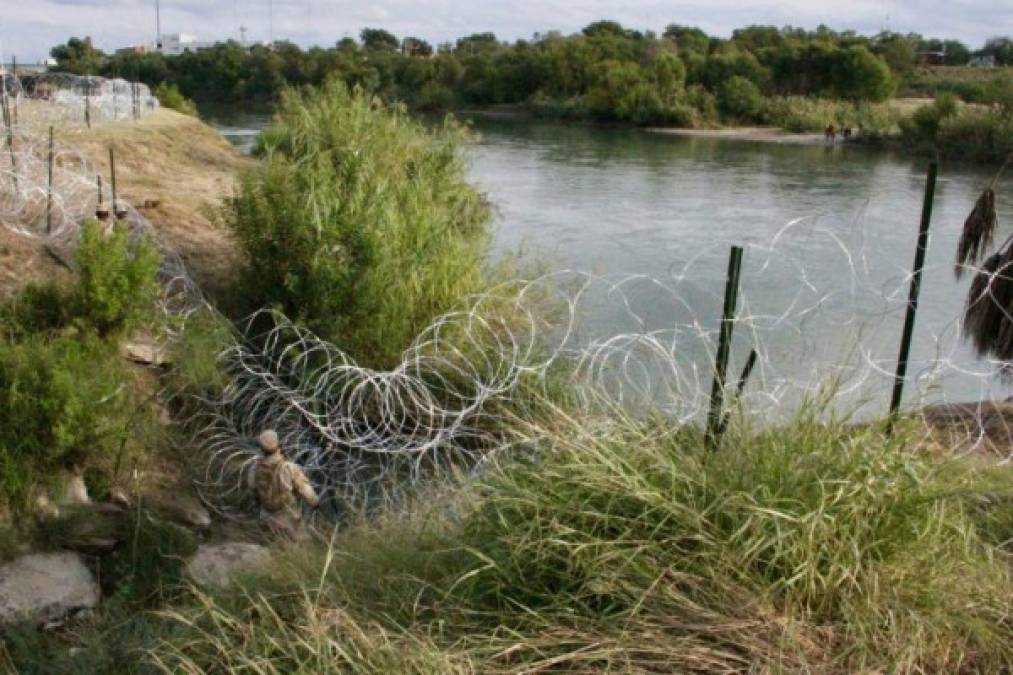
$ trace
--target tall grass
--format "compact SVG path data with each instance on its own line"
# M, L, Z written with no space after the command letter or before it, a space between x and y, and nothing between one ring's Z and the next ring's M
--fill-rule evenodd
M237 238L247 263L240 284L252 308L273 304L369 365L391 365L415 335L464 296L479 290L484 283L482 269L490 211L483 197L467 183L460 147L465 132L448 119L442 128L431 132L399 107L388 107L361 91L349 91L341 82L332 82L323 88L285 94L272 127L265 132L261 143L262 163L242 179L240 190L222 209L222 216Z
M428 497L406 511L350 527L316 551L295 550L278 558L268 574L245 581L246 592L201 596L165 615L182 631L153 646L148 657L166 672L447 672L588 671L679 672L997 672L1013 663L1013 590L1008 547L1013 476L1008 469L974 469L952 460L934 458L902 431L888 441L874 428L850 428L804 416L789 428L767 431L735 430L717 455L706 450L701 431L624 418L574 419L560 410L517 427L535 452L495 468L479 486L448 501Z
M879 137L896 131L899 117L891 108L888 103L855 103L851 101L794 96L788 97L774 97L767 100L765 114L767 122L791 132L801 133L823 131L827 126L832 124L839 128L850 127L865 137Z

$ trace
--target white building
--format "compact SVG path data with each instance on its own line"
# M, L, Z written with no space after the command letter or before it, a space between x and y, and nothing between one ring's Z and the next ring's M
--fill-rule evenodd
M161 52L163 55L172 56L179 55L187 51L197 51L211 47L214 43L198 41L195 35L184 33L175 33L161 35L161 44L155 46L155 51Z

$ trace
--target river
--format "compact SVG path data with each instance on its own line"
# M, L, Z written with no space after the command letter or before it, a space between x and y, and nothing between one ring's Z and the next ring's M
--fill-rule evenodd
M493 258L518 255L544 269L588 272L601 277L581 308L579 340L600 345L615 335L654 333L677 356L680 388L706 389L731 244L745 246L738 323L732 349L732 368L739 369L751 347L760 351L759 367L747 390L756 400L792 401L837 378L848 410L870 415L885 408L889 398L925 186L926 161L858 147L834 148L654 134L637 129L476 117L470 120L479 138L468 150L469 175L496 207ZM905 399L907 406L936 401L1008 397L1010 386L995 376L995 365L978 361L961 338L959 321L969 280L955 281L952 264L962 223L991 174L988 168L948 163L941 167ZM268 116L210 116L230 141L248 150ZM997 187L1001 241L1013 231L1013 177L1007 175ZM660 378L665 366L649 359L624 373L630 378Z

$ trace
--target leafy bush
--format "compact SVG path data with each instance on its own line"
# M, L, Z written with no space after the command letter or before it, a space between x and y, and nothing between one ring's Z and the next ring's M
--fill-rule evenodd
M37 334L17 343L0 343L0 496L15 506L23 506L33 485L51 479L54 473L73 464L84 465L94 459L111 459L120 446L121 437L130 415L130 397L124 385L126 375L115 348L91 334L72 334L52 337Z
M149 316L159 290L156 277L161 259L150 239L145 236L134 242L128 229L117 225L107 236L98 221L90 220L84 224L75 257L78 266L79 280L72 299L75 314L101 335L117 334L135 328Z
M368 364L391 365L421 328L467 295L483 287L482 261L488 234L489 208L480 194L467 183L459 148L464 131L449 121L439 130L430 131L399 108L387 108L363 92L351 92L337 81L318 90L286 93L274 125L262 139L263 163L242 178L239 191L222 207L221 216L238 241L246 262L240 284L253 305L275 305Z
M733 76L723 82L719 88L718 97L719 106L722 112L734 118L744 120L755 120L763 110L764 102L760 89L751 81L741 76Z
M41 283L30 282L23 287L14 298L0 307L0 322L8 340L18 340L34 334L50 332L69 325L73 318L67 290L61 285L55 282Z
M177 85L173 83L162 82L156 86L153 92L161 106L192 116L196 116L197 112L195 104L184 96L180 91Z
M212 396L220 392L228 383L229 379L221 366L219 358L223 351L232 344L234 328L223 317L209 310L203 310L186 318L183 329L172 345L172 368L168 375L172 395Z
M939 125L934 140L935 146L941 157L971 161L1000 163L1013 154L1013 117L1006 116L996 111L985 111L969 109L958 115L944 119Z

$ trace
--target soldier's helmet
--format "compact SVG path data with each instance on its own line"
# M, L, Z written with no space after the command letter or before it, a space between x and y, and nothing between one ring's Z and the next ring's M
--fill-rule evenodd
M265 454L273 454L279 451L280 446L277 433L273 430L265 430L258 436L258 441L261 448Z

